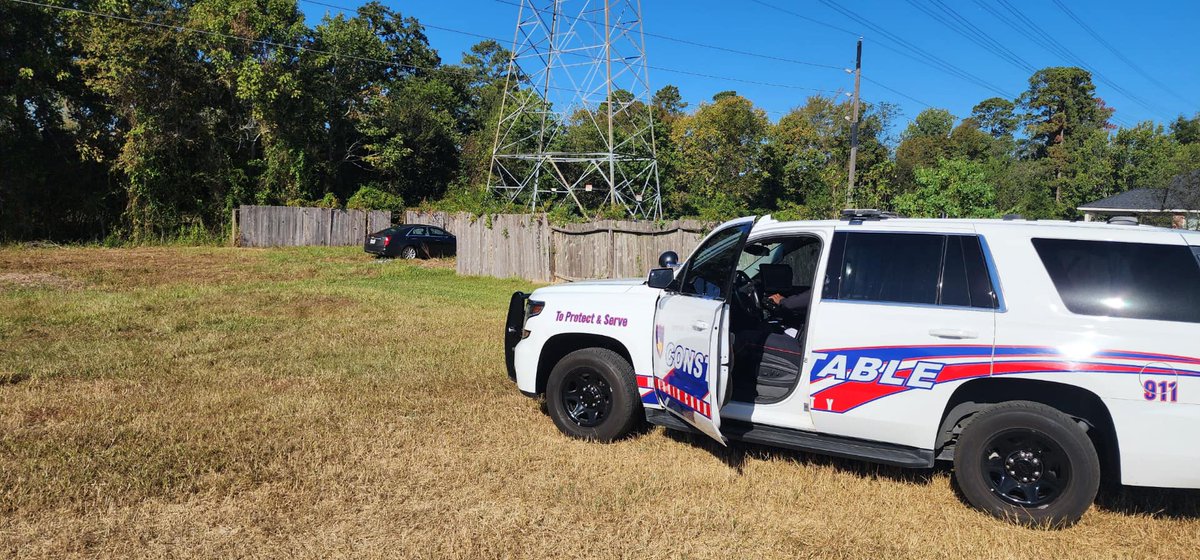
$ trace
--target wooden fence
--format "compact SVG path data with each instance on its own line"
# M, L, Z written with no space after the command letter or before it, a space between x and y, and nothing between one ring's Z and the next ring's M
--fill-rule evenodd
M714 224L697 221L676 221L658 225L650 222L606 220L582 224L550 225L544 215L506 214L476 217L469 214L426 213L410 211L405 216L405 223L420 223L441 226L457 236L457 270L458 274L503 277L517 277L543 282L600 278L642 277L657 264L659 255L665 250L674 250L684 259Z
M292 246L337 246L362 245L367 234L389 227L392 223L390 211L345 210L307 207L258 206L242 206L234 211L232 223L232 241L234 245L249 247Z

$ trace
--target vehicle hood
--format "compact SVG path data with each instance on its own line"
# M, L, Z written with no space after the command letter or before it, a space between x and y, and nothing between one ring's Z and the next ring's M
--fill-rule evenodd
M624 293L635 287L645 285L645 278L630 278L628 279L592 280L573 282L544 287L536 290L534 294L577 293Z

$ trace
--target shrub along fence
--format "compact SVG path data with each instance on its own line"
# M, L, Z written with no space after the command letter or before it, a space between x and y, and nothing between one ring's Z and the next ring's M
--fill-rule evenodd
M248 247L292 246L340 246L361 245L368 233L387 228L392 224L391 211L348 210L306 207L262 206L242 206L233 211L231 240L234 245Z
M684 259L714 224L689 219L657 224L651 222L606 220L580 224L551 225L542 214L507 214L476 216L465 213L424 212L408 211L404 222L435 225L445 228L457 237L457 270L458 274L503 277L516 277L543 282L601 278L642 277L657 264L659 255L665 250L675 250Z

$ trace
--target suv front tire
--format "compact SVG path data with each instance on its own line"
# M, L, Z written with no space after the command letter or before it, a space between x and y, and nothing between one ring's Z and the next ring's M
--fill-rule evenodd
M556 426L565 434L575 438L605 442L613 441L627 435L637 428L645 418L632 366L619 353L603 348L586 348L569 353L556 364L547 381L546 394L547 409Z

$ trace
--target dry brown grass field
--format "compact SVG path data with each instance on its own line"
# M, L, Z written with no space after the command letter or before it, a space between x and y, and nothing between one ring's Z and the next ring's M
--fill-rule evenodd
M265 250L202 248L120 249L0 248L0 557L545 558L936 558L1196 557L1200 552L1200 500L1195 493L1127 489L1107 494L1074 528L1052 532L1012 526L967 508L953 493L948 470L911 472L752 446L724 447L657 429L608 446L561 437L537 403L520 395L505 376L499 337L507 296L523 282L456 277L448 263L375 262L353 248Z

